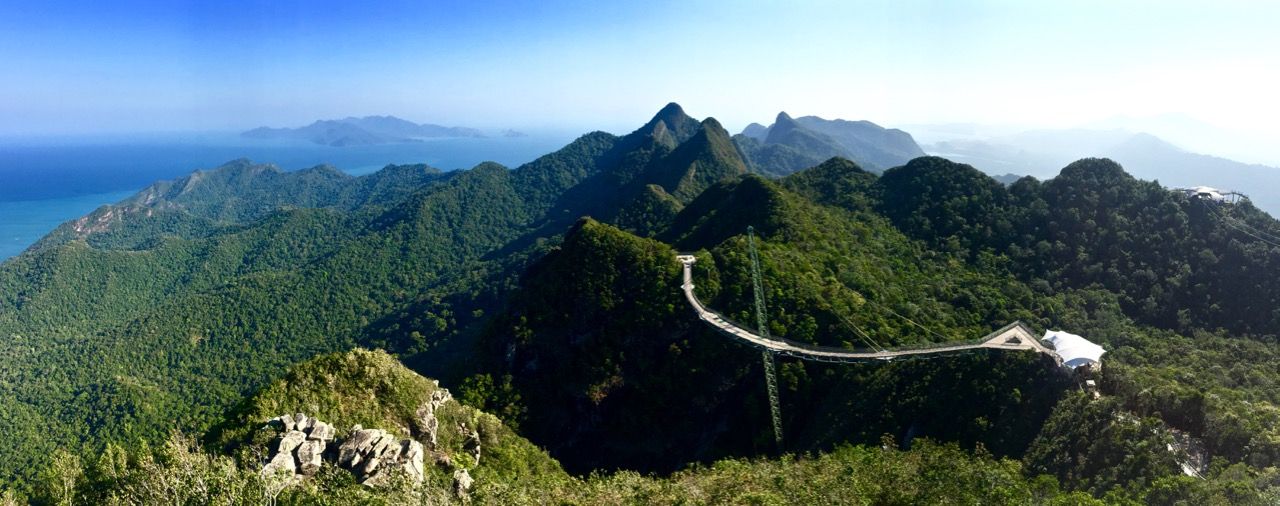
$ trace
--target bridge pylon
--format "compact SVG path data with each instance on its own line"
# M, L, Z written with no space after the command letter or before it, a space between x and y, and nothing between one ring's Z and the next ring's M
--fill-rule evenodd
M762 361L768 399L769 400L772 425L776 446L780 452L783 448L783 434L776 368L774 353L766 349L762 354ZM770 338L766 317L765 297L761 279L761 272L757 250L755 244L753 226L747 226L748 242L752 276L755 311L758 332L766 339Z

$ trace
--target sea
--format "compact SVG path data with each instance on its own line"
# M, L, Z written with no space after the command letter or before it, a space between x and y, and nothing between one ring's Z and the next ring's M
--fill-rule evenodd
M160 134L141 136L50 137L0 138L0 263L17 255L62 223L82 216L103 205L123 200L154 181L177 178L198 170L212 169L230 161L245 158L257 163L272 163L284 170L298 170L326 163L355 176L372 173L389 164L425 163L441 170L465 169L490 160L513 168L562 147L577 136L566 132L543 132L520 137L443 138L411 143L336 147L295 140L245 139L234 133Z

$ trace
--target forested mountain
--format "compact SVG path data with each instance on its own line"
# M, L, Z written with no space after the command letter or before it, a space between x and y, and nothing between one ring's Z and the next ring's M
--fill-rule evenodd
M1131 177L1110 160L1081 160L1047 181L1024 178L1007 188L969 166L923 156L876 174L838 156L775 180L714 119L696 120L673 103L625 137L596 131L515 170L491 164L449 173L401 165L355 179L325 168L288 173L242 161L152 188L64 227L24 255L0 265L0 442L0 476L17 491L43 498L41 472L67 468L62 450L88 458L114 446L153 467L131 479L165 475L166 462L197 461L252 485L259 462L232 447L271 417L297 410L321 413L339 423L405 424L425 387L410 378L386 355L329 355L280 374L311 357L361 348L383 348L416 372L438 378L467 405L498 416L519 464L481 480L475 499L496 504L543 496L590 503L601 500L666 502L711 489L722 495L693 500L819 502L855 492L887 502L927 502L943 496L962 502L1052 502L1245 503L1275 500L1280 449L1276 286L1280 223L1248 204L1206 203ZM875 348L974 339L1017 319L1039 330L1062 328L1085 335L1108 348L1099 401L1077 392L1078 382L1039 354L986 351L939 358L839 365L778 360L786 451L816 456L776 459L758 352L725 339L702 323L684 301L675 251L696 253L695 281L700 299L736 321L755 321L746 227L756 229L771 334L800 342L852 348ZM1199 440L1209 457L1203 480L1181 475L1185 455L1167 450L1174 433ZM280 496L300 504L342 495L350 479L334 475ZM821 146L825 136L799 124L769 129L776 145ZM80 500L105 497L122 481L90 468ZM167 444L172 430L208 435L199 449ZM625 470L582 480L563 473L570 472ZM350 361L370 374L336 375ZM376 399L380 408L361 411L355 399ZM883 476L902 481L901 490L889 490ZM662 480L633 472L678 473ZM725 458L711 468L679 469Z
M784 175L808 168L833 157L849 158L864 167L879 172L925 154L908 133L895 129L885 129L868 121L827 120L812 115L794 119L784 112L780 112L771 126L765 127L754 122L733 138L756 172L773 175Z
M429 138L452 137L484 137L478 130L462 127L449 127L426 123L420 124L390 116L367 116L365 117L351 117L335 120L318 120L307 126L295 128L279 128L259 127L242 133L242 137L260 139L298 139L331 146L356 146L412 142L416 142Z
M1247 193L1256 206L1273 214L1280 212L1280 167L1243 163L1222 157L1204 154L1185 149L1154 135L1123 130L1070 129L1066 130L1041 130L989 137L947 138L958 134L926 132L926 136L937 139L924 146L929 153L972 165L993 175L1009 172L1046 178L1055 174L1066 164L1085 156L1106 157L1122 164L1130 174L1143 179L1157 179L1166 185L1188 187L1204 185Z
M388 206L441 177L440 171L423 165L388 166L377 173L362 177L353 177L327 165L293 172L284 172L272 165L253 164L250 160L235 160L211 171L196 171L190 175L173 181L160 181L117 204L105 206L79 219L63 224L35 245L35 249L48 248L75 240L82 240L97 247L121 249L135 247L138 243L164 236L196 238L229 226L253 223L272 213L288 209L329 209L346 212L368 205Z

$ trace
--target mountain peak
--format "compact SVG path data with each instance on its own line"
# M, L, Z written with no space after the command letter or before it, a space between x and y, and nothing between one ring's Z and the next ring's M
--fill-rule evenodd
M773 125L769 128L767 136L765 139L765 143L783 143L793 132L806 129L796 121L785 112L780 112L777 116Z
M753 122L745 127L741 133L743 135L747 137L756 139L760 141L764 141L768 134L768 128L758 123Z
M674 102L670 102L665 106L655 115L655 119L671 117L687 117L686 113L678 103Z
M693 121L693 134L689 136L687 141L680 144L664 162L665 166L657 180L665 190L678 200L687 203L708 186L723 179L737 176L746 173L746 167L739 155L728 133L715 118L707 118L700 123Z
M660 123L665 124L669 130L675 130L677 126L681 125L691 120L679 104L671 102L658 111L646 126L650 128L655 126Z
M700 123L688 116L679 104L672 102L664 107L647 123L637 132L660 138L664 137L664 132L669 133L674 145L686 141L696 133Z

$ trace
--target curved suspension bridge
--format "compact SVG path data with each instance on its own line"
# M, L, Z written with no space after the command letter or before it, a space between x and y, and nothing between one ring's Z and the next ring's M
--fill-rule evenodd
M1064 364L1063 358L1053 349L1042 344L1031 329L1018 320L979 339L961 342L949 342L924 346L900 347L892 350L880 348L866 335L861 335L874 349L869 351L807 344L770 336L766 322L764 297L759 262L754 242L753 227L748 226L747 235L754 289L755 309L758 330L754 332L732 322L718 313L707 308L695 295L692 277L692 268L697 258L691 255L676 255L683 267L682 289L688 302L702 320L722 334L761 350L773 431L777 447L781 450L783 446L783 433L775 361L778 355L809 361L836 363L848 363L872 360L892 360L899 357L914 357L955 353L986 349L1010 351L1031 351L1044 354L1049 357L1061 368ZM1200 187L1191 189L1180 189L1209 209L1210 213L1228 228L1280 249L1280 235L1258 229L1224 211L1215 208L1213 204L1226 202L1234 204L1237 199L1248 197L1235 192L1223 193L1213 189Z
M692 279L692 267L697 258L691 255L676 255L683 266L682 289L688 301L701 319L722 334L762 350L762 362L775 442L780 450L783 446L783 431L775 362L778 355L809 361L844 363L872 360L891 360L902 357L956 353L984 349L1015 351L1032 351L1047 354L1061 367L1063 361L1055 351L1041 344L1035 337L1033 331L1021 322L1015 322L980 339L966 342L952 342L920 347L909 347L868 351L805 344L785 339L775 339L769 335L766 323L764 297L760 276L759 262L754 242L752 227L748 227L748 239L754 289L755 309L758 330L753 332L733 323L721 315L707 308L696 296Z
M683 290L687 300L701 319L721 333L735 339L773 354L805 360L840 363L873 360L890 360L899 357L960 352L981 349L990 349L1012 351L1032 351L1046 354L1057 359L1057 354L1036 339L1032 330L1020 321L1008 325L977 340L947 343L926 346L867 351L852 350L844 348L811 345L788 340L762 336L732 323L719 314L707 308L695 295L691 269L697 258L690 255L680 255L676 257L683 265Z

